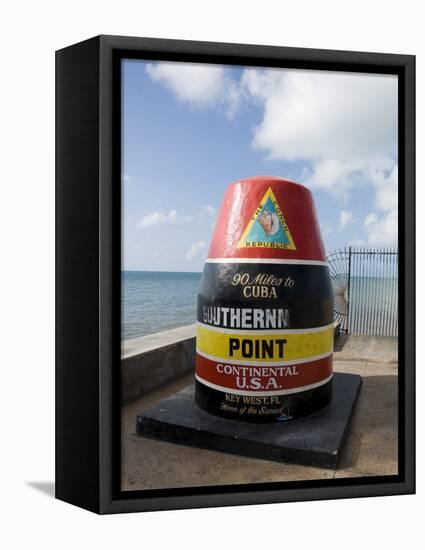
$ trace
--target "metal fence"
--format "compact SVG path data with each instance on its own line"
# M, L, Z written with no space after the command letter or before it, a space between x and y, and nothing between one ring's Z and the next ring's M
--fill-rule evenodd
M340 323L340 329L344 332L385 336L398 336L398 251L394 249L370 249L349 247L329 253L328 259L334 296L334 304L335 320Z

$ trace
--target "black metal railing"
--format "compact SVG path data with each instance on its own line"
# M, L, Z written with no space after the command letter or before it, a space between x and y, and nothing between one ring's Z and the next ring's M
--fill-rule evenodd
M341 331L357 334L364 334L384 336L398 336L398 250L385 248L372 249L348 247L331 253L328 256L332 284L334 295L334 306L335 320L339 322Z
M329 267L332 286L334 297L334 318L340 325L340 332L348 332L348 296L349 264L349 248L345 248L331 252L328 256Z

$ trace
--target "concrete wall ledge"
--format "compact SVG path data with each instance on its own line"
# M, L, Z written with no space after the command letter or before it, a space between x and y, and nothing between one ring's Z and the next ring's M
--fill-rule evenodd
M122 345L121 374L121 398L123 403L130 401L149 391L194 369L195 361L195 344L196 324L185 326L148 335L138 338L125 340Z

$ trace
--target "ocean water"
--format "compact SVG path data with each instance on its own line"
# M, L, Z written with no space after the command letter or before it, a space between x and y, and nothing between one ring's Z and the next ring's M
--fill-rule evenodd
M202 273L164 272L122 271L122 298L121 302L122 320L122 339L134 338L177 327L191 324L196 322L196 308L198 289Z
M393 336L398 336L398 277L352 277L350 285L350 302L348 310L348 331L358 334L367 334Z
M122 339L134 338L177 327L196 323L196 305L201 273L124 271L122 275ZM353 277L351 283L351 299L350 308L347 308L346 297L344 293L335 296L335 301L339 303L340 309L349 317L348 321L350 332L366 334L398 335L398 279L378 277Z

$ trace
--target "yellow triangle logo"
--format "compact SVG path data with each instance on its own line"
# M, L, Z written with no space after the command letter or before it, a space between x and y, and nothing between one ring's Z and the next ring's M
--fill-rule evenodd
M288 226L285 220L281 209L271 188L269 188L260 202L256 210L250 220L238 244L238 248L267 248L297 250Z

